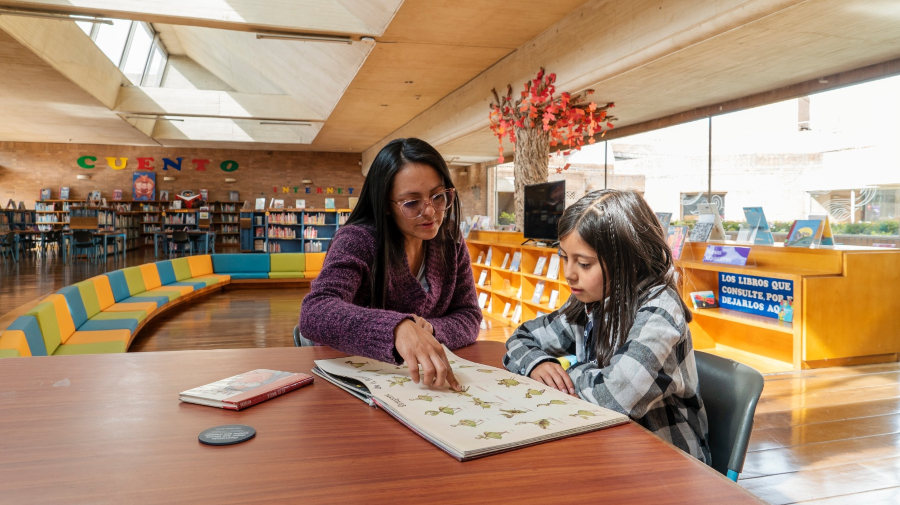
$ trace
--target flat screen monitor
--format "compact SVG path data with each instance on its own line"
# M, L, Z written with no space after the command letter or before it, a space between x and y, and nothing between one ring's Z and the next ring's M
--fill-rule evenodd
M524 238L533 240L554 242L558 240L557 223L565 209L565 180L525 186L524 191Z

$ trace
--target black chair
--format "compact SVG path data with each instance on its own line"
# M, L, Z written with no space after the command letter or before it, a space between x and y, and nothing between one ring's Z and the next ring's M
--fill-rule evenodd
M316 346L316 343L302 336L299 329L299 325L295 325L293 332L293 337L294 343L296 347L312 346Z
M47 253L50 246L56 246L55 251L60 251L62 244L62 231L58 228L55 227L50 233L42 234L39 244L41 255Z
M11 255L13 259L16 259L15 249L16 245L15 238L15 233L11 232L5 234L0 242L0 259L4 259Z
M193 255L193 243L188 233L184 231L174 231L171 237L170 244L171 244L169 249L171 253L177 253L180 249L182 253L183 257L186 250L190 250L190 254Z
M695 352L700 392L708 418L709 432L708 441L712 459L712 467L735 482L742 470L753 425L753 419L757 403L764 386L764 380L759 372L749 367L731 360L703 352Z
M97 252L98 242L90 231L73 231L72 242L73 256L77 256L81 252L87 251L88 260L93 263L98 256Z

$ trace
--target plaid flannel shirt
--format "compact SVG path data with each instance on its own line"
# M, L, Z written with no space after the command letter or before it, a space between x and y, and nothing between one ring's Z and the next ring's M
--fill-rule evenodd
M609 366L600 368L595 360L575 364L567 370L580 398L624 414L662 438L709 465L711 459L707 441L708 429L707 417L700 395L696 365L690 332L675 290L667 289L655 298L641 305L624 345L616 351ZM512 372L528 376L538 364L564 356L576 354L576 339L584 339L584 326L569 323L561 311L557 311L524 323L506 342L507 352L503 359L504 366ZM661 288L648 289L648 297Z

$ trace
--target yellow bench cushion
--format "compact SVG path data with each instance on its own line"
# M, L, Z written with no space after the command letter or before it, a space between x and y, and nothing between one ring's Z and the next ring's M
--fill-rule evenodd
M5 330L0 336L0 351L15 351L17 356L32 356L27 340L24 331L20 330Z
M142 311L151 314L158 308L157 303L152 301L146 302L118 303L106 308L103 312L121 312Z
M154 263L150 263L139 266L142 277L144 282L145 290L149 291L162 285L156 264Z
M211 257L208 254L206 255L191 256L187 257L192 277L199 277L209 275L214 273Z
M122 341L109 341L105 342L101 342L72 345L66 344L60 345L53 354L54 356L67 355L105 354L106 353L124 353L127 349L127 343Z
M66 345L90 344L94 343L103 342L119 341L128 343L131 337L130 331L126 329L118 330L77 331L69 338Z

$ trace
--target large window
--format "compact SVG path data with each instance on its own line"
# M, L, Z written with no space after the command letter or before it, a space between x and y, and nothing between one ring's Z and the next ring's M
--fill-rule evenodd
M841 243L870 245L887 236L880 245L900 244L900 142L900 124L894 119L900 115L900 77L892 77L746 110L590 145L566 158L552 161L548 179L567 181L567 203L599 188L630 189L641 193L656 212L671 212L673 221L694 221L699 203L716 202L728 230L736 231L744 218L744 207L762 207L774 231L785 231L794 220L828 214ZM513 167L511 163L497 167L496 201L498 213L512 209ZM570 168L557 174L559 166L568 163Z
M121 69L132 84L145 86L158 87L162 79L168 58L168 53L150 23L117 19L112 19L112 25L79 21L75 22L97 45L114 64Z

